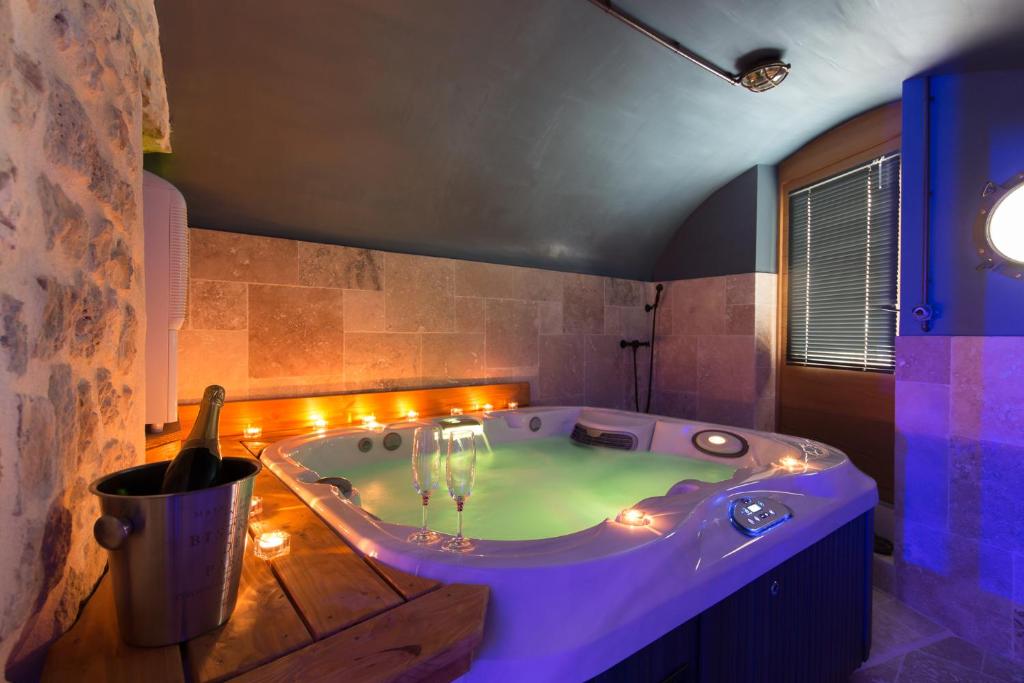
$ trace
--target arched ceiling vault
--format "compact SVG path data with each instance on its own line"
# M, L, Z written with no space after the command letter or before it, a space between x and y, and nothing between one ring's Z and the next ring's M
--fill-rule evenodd
M1017 0L624 0L619 6L727 70L752 49L777 48L794 69L777 90L757 95L721 82L608 16L585 0L303 0L299 2L236 0L157 0L172 122L174 154L148 159L146 165L177 185L187 197L192 225L383 249L645 279L680 224L715 189L755 164L775 164L812 137L861 111L899 97L902 79L1024 27L1024 4Z

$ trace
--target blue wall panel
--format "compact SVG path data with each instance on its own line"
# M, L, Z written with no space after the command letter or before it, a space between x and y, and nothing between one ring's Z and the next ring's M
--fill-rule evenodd
M989 179L1001 184L1024 169L1024 70L982 72L915 78L903 83L903 174L901 308L901 335L926 334L910 314L913 307L922 302L921 285L925 169L930 171L928 300L936 312L930 334L956 336L1024 336L1024 283L994 273L978 271L972 231L982 188ZM925 146L925 115L929 114L927 150ZM929 88L931 97L927 103L925 96Z

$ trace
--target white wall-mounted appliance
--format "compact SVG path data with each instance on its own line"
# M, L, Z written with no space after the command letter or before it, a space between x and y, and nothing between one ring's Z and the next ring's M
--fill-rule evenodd
M188 234L186 205L183 195L170 183L151 173L143 171L144 245L146 292L146 397L145 420L150 431L161 432L165 424L177 422L177 348L178 334L186 315L188 279Z

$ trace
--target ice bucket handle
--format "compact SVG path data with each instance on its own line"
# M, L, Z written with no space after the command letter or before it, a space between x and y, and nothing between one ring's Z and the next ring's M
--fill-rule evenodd
M96 541L104 548L108 550L115 550L121 547L133 530L132 521L110 515L103 515L95 521L93 530Z

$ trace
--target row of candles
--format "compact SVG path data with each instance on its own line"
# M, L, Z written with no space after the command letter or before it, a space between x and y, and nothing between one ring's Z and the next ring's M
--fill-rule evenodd
M252 496L250 505L249 518L255 532L254 551L257 557L266 560L270 560L288 555L290 551L290 536L287 532L280 530L263 531L258 521L263 511L263 502L260 496ZM243 436L248 439L259 439L262 435L262 427L248 424L243 431ZM376 429L382 427L374 415L368 415L361 418L362 426L369 429ZM312 416L312 426L314 431L321 432L327 429L328 423L322 416ZM482 411L486 416L495 410L492 404L487 403L481 406L473 405L472 411ZM413 421L419 418L419 412L410 409L405 415L406 420ZM452 416L463 415L463 408L454 407L449 411ZM506 408L513 411L519 407L517 401L509 401Z
M243 430L243 436L247 439L252 440L259 439L262 435L262 428L258 426L249 424ZM310 418L313 431L320 432L326 431L329 425L326 419L319 415L315 415ZM363 427L369 429L379 429L384 426L376 420L375 415L370 414L362 417L360 421ZM471 407L471 412L481 412L485 415L490 415L494 410L494 405L487 403L481 406L476 404ZM417 420L421 415L415 410L408 410L404 417L409 421ZM462 407L452 407L449 412L453 416L459 416L465 414ZM510 400L507 404L507 410L514 410L518 408L518 402Z

